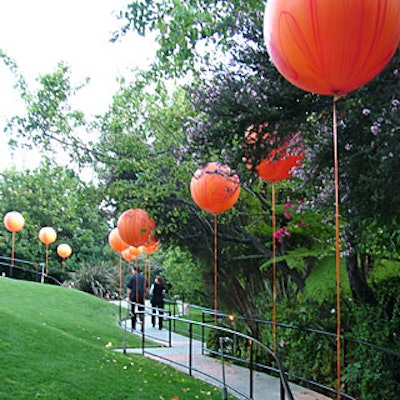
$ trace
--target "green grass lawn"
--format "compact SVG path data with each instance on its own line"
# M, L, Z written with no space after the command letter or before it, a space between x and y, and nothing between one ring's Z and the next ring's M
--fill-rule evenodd
M122 347L124 332L118 324L118 308L103 300L82 292L72 289L4 278L0 278L0 366L1 372L0 399L49 399L68 400L101 399L168 400L221 399L221 390L216 388L156 361L148 359L140 355L131 355L116 352L112 350ZM131 334L127 334L127 347L140 347L141 338Z

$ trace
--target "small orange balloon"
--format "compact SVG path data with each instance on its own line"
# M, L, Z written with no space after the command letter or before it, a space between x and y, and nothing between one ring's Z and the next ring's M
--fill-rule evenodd
M108 240L110 245L113 249L114 250L120 253L129 247L129 244L126 243L121 239L117 228L114 228L109 234Z
M202 209L217 215L229 209L234 206L238 199L240 194L240 187L239 178L235 173L234 175L228 166L220 164L216 162L210 162L202 169L197 170L191 180L190 187L191 196L196 204Z
M398 47L400 38L400 0L351 0L347 1L331 0L268 0L265 10L264 27L264 37L268 52L278 71L291 83L306 91L326 95L344 95L364 85L380 73L390 60Z
M263 148L271 146L276 147L271 150L266 158L265 158L255 167L260 178L270 183L283 181L292 177L293 172L293 168L301 166L305 155L304 150L304 142L299 132L293 134L289 134L285 140L280 141L277 130L270 127L268 122L264 122L258 126L253 125L249 127L245 135L247 147L246 155L243 159L249 169L253 169L253 158L252 154L259 148Z
M153 242L149 242L151 243L143 247L143 251L147 254L154 254L158 249L159 241L155 241Z
M139 256L132 253L131 252L129 248L127 248L121 252L121 255L124 260L128 262L130 262L134 260Z
M71 247L67 244L63 243L57 246L57 253L60 257L64 259L69 257L71 255L72 251Z
M57 238L57 234L55 230L51 227L44 227L40 229L38 236L41 242L48 245L48 244L52 244Z
M130 253L136 257L140 255L143 251L143 246L136 247L134 246L129 246L128 249Z
M25 220L21 213L14 211L12 211L7 213L4 217L3 222L7 230L11 232L17 232L23 229L25 222Z

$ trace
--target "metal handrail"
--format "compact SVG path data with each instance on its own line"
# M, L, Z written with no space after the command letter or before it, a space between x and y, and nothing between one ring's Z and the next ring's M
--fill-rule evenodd
M0 256L0 269L3 269L2 274L9 277L18 279L18 277L13 276L12 270L17 270L21 272L28 273L35 276L35 280L44 283L46 280L51 283L57 285L62 286L62 283L52 276L44 273L44 271L42 263L36 263L20 259L13 259L13 263L11 263L11 258L2 256ZM16 265L15 263L25 264L35 268L40 265L41 267L41 271L29 269L24 266Z
M174 316L172 316L170 310L164 309L164 318L170 320L169 327L171 333L171 321L178 321L182 323L188 324L188 334L189 338L188 349L188 366L176 361L168 359L169 362L188 368L190 376L195 371L211 378L226 386L226 383L215 377L211 376L205 371L194 368L192 363L193 359L192 347L193 337L193 326L196 325L200 326L204 329L213 329L221 332L221 337L232 336L237 336L242 339L248 341L252 354L253 346L257 345L273 358L277 366L276 372L278 372L281 385L281 400L285 399L285 394L288 400L294 400L283 365L279 357L266 345L257 339L245 334L233 330L228 328L196 321L189 320ZM253 399L253 380L254 364L252 355L249 362L250 390L249 396L239 392L238 390L230 386L230 389L249 399ZM142 354L146 353L159 358L164 358L150 351L146 350L146 343L145 338L152 338L145 333L145 329L141 329L142 339ZM143 314L151 315L152 307L140 304L143 310ZM225 356L222 354L223 348L220 352L213 352L221 357ZM138 306L138 303L130 302L130 305ZM124 349L126 349L125 338L124 336ZM171 345L171 338L168 344ZM126 331L126 322L125 324L125 333ZM126 317L128 319L128 311Z

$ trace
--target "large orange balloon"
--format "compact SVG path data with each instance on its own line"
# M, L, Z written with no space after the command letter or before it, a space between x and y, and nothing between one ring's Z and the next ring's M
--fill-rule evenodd
M57 249L57 253L60 257L64 259L69 257L71 255L72 251L71 247L67 244L65 243L61 243L63 244L58 245Z
M57 238L57 234L55 230L51 227L44 227L40 229L38 236L41 242L48 245L54 243Z
M148 242L156 227L154 219L150 218L149 217L147 212L143 210L138 208L139 209L130 209L124 212L119 218L117 226L119 234L122 240L132 246L138 247L144 245Z
M267 49L275 66L284 77L293 84L307 91L324 95L341 95L352 91L364 85L378 74L390 60L398 47L400 38L400 0L395 0L268 0L265 11L264 26L264 35Z
M234 206L240 195L240 187L238 175L232 173L231 169L227 166L214 162L209 163L202 169L197 170L191 180L190 187L190 192L195 203L201 208L216 215L229 209Z
M120 253L129 247L129 244L125 243L120 237L119 233L118 232L118 228L113 228L109 234L108 239L110 245L113 249L114 250Z
M7 230L11 232L17 232L23 229L25 222L24 218L21 213L14 211L12 211L7 213L4 217L3 222Z

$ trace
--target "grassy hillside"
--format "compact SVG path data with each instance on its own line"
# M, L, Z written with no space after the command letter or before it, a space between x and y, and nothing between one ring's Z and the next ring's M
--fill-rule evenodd
M88 294L72 289L4 278L0 278L0 399L70 399L105 399L164 400L221 399L221 391L162 364L138 355L128 355L114 352L112 348L122 348L123 330L118 325L118 311L115 306ZM128 334L127 347L139 347L141 338Z

